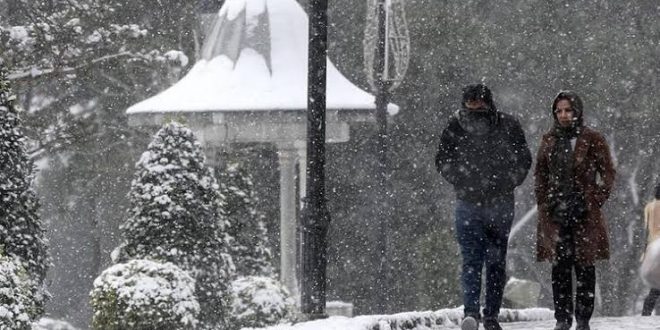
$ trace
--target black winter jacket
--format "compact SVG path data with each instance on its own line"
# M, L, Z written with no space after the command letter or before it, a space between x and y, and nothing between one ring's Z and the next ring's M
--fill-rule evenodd
M443 131L435 161L437 169L449 183L453 184L458 199L475 203L487 204L503 197L513 199L514 188L523 182L531 166L532 160L531 154L526 142L524 133L518 121L513 116L497 111L494 125L490 132L484 135L473 135L465 131L461 126L456 116L452 116L447 128Z

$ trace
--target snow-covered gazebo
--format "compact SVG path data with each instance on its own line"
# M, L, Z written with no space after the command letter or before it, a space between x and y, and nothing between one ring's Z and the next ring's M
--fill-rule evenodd
M295 177L296 163L300 170L299 197L303 198L305 183L308 26L307 14L295 0L227 0L221 8L202 49L201 58L183 79L166 90L129 108L129 124L133 126L159 126L173 118L183 118L204 144L207 151L213 151L218 145L245 142L274 143L278 149L280 170L281 250L281 280L294 296L299 297L297 274L296 239L297 209ZM351 84L328 59L327 88L326 138L328 142L345 142L349 140L349 122L372 121L372 111L375 107L373 96ZM398 107L390 104L388 109L391 115L398 111ZM215 152L206 152L211 156Z

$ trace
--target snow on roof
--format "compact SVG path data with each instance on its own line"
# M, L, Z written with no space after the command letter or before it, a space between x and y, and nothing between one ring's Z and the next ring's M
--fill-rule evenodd
M157 95L130 107L126 113L199 112L296 110L305 110L307 106L308 19L304 9L294 0L227 0L220 10L212 29L202 50L202 59L197 62L187 75L174 85ZM375 109L374 96L360 89L343 76L328 59L326 109L363 110ZM398 113L398 106L390 104L388 110L390 114Z

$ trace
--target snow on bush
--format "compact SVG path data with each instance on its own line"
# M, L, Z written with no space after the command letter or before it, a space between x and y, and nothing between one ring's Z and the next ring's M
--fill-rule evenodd
M238 278L232 284L234 297L233 312L238 327L262 327L276 324L282 321L288 320L292 313L295 304L286 289L282 286L280 282L268 277L252 276Z
M0 259L0 329L8 329L17 330L30 329L32 320L38 312L39 307L35 305L33 295L35 291L33 283L19 262L12 258L2 256Z
M238 163L230 163L224 169L217 171L218 180L224 201L224 208L229 224L227 232L234 240L230 247L232 256L239 276L272 276L274 272L272 265L272 253L269 248L268 235L265 223L265 216L257 207L260 201L256 193L250 173Z
M28 296L32 299L30 316L34 318L41 314L47 295L42 285L49 263L49 258L47 252L47 244L42 226L42 222L38 214L39 204L32 186L33 163L28 159L19 108L15 105L16 97L12 92L5 67L0 64L0 239L0 251L14 262L21 264L20 268L25 276L30 292Z
M94 313L92 325L94 329L105 330L195 329L200 308L194 294L195 290L195 281L183 270L171 263L161 263L148 260L136 259L124 264L117 264L105 270L94 282L94 287L91 294Z
M51 319L52 318L43 318L36 322L32 323L32 330L78 330L70 324L64 321Z
M226 328L227 317L231 312L231 291L229 287L235 271L229 249L231 239L226 231L229 224L222 210L224 206L217 181L212 172L205 164L205 158L200 145L191 130L180 124L172 122L165 125L156 135L136 165L136 172L128 195L131 205L128 219L121 226L123 241L113 255L115 262L126 262L132 259L150 259L171 262L187 272L195 279L195 294L200 306L200 329Z

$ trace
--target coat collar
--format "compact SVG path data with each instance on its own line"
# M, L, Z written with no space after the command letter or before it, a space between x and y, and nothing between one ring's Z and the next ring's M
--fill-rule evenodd
M582 132L578 135L575 146L573 154L574 160L574 166L577 167L581 165L584 161L586 157L589 148L591 131L587 127L583 127ZM547 152L551 152L553 149L557 139L553 134L548 133L546 136L549 142Z

